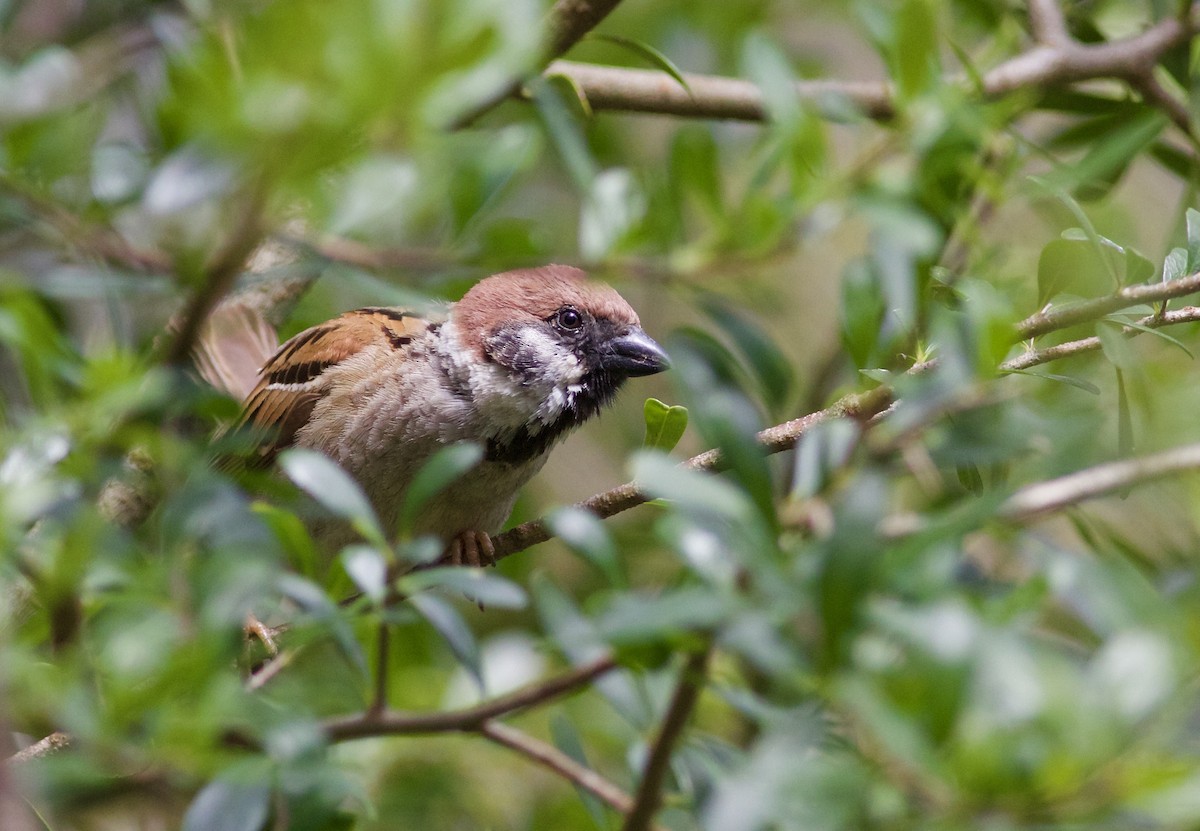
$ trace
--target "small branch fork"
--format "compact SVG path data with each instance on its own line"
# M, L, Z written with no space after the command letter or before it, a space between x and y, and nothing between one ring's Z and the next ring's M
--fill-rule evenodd
M617 667L615 660L606 655L557 676L471 707L447 712L410 713L391 711L376 704L362 714L328 720L323 726L326 737L332 743L375 737L455 732L477 734L526 758L586 791L623 815L630 815L641 803L641 790L636 800L612 782L554 747L502 722L498 719L563 697L577 691ZM673 706L668 711L662 735L667 735L667 724L672 723ZM648 817L636 828L653 829ZM671 744L683 723L672 727Z

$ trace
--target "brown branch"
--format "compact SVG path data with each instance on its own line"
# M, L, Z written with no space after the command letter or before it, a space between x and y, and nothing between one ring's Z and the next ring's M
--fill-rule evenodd
M650 828L652 820L661 805L662 791L673 750L687 723L703 688L712 644L690 656L681 671L679 679L658 734L647 758L632 809L628 813L621 831L645 831Z
M1098 337L1092 336L1037 350L1030 350L1021 355L1003 362L998 369L1003 372L1022 371L1041 364L1101 349L1101 343ZM1183 323L1200 322L1200 307L1188 306L1182 309L1144 316L1137 321L1138 325L1153 328L1158 328ZM1137 336L1138 329L1126 327L1122 330L1128 335Z
M1109 296L1078 302L1061 308L1045 310L1029 317L1016 325L1017 340L1024 340L1100 318L1109 313L1131 306L1179 297L1200 291L1200 272L1190 276L1167 282L1126 286Z
M549 770L596 797L620 813L627 814L633 808L633 799L621 789L594 771L586 767L552 746L531 737L519 730L495 721L488 721L481 725L478 732L490 740L512 750Z
M881 386L867 392L846 395L829 407L794 420L765 429L757 434L757 439L766 454L777 453L791 448L799 437L819 423L837 418L846 417L865 420L886 408L892 401L891 387ZM634 483L630 482L594 496L577 504L577 508L584 510L604 519L644 503L650 497ZM544 520L539 519L519 525L493 538L497 560L550 539L552 535ZM722 469L723 463L719 451L710 450L691 458L680 465L687 469L702 471Z
M683 72L688 89L683 88L670 76L659 70L624 68L555 60L545 71L545 76L561 76L570 80L580 91L593 111L613 111L647 113L695 118L764 121L768 116L761 89L748 80ZM829 116L846 111L838 103L847 100L860 111L873 119L886 119L894 115L890 85L882 82L856 82L829 80L798 81L794 87L800 100L812 103Z
M1051 480L1027 486L1017 491L1002 504L997 514L999 519L1018 524L1024 523L1083 501L1103 496L1136 484L1164 477L1171 474L1200 468L1200 442L1137 458L1105 463Z
M1137 35L1101 44L1082 44L1068 39L1039 44L986 72L977 87L966 75L950 76L945 82L976 91L990 101L1018 90L1063 87L1086 79L1115 78L1131 83L1143 80L1166 52L1187 40L1197 29L1194 10L1186 20L1167 18ZM569 78L587 100L591 109L651 113L689 117L761 121L768 117L762 93L753 83L740 79L684 73L689 89L685 90L663 72L556 61L544 73ZM844 115L846 101L870 118L886 120L895 114L893 89L887 82L859 82L822 80L796 82L796 96L817 106L818 110L831 117ZM1042 36L1059 37L1047 9L1031 10Z
M604 656L575 668L559 676L535 683L513 692L468 708L443 712L423 713L408 713L385 710L377 712L369 711L349 717L331 719L324 724L324 731L330 743L391 735L408 735L447 732L467 732L479 730L483 724L495 718L532 707L574 691L615 668L616 664L612 656Z

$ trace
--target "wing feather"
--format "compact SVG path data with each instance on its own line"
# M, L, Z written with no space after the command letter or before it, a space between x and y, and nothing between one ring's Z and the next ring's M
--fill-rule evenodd
M328 322L303 331L284 343L259 371L258 381L246 399L242 424L260 431L265 437L259 451L260 462L265 465L281 450L294 444L298 432L308 421L317 404L330 390L326 373L331 368L366 349L374 347L402 350L427 330L428 321L399 309L371 307L346 313Z

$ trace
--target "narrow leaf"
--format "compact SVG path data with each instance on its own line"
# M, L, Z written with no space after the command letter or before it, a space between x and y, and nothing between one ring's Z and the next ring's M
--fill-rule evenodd
M318 452L301 448L291 448L280 454L279 462L286 475L298 486L334 514L350 521L354 528L371 542L380 545L385 544L381 527L369 502L357 482L330 458Z
M1096 324L1095 331L1100 341L1102 350L1109 361L1119 369L1133 369L1137 364L1137 359L1120 325L1103 319Z
M1181 349L1185 354L1194 359L1194 355L1188 347L1178 339L1162 330L1131 321L1124 321L1122 325L1131 329L1148 334L1162 339Z
M1101 395L1101 389L1096 385L1086 380L1065 375L1048 373L1030 370L1012 370L1009 374L1015 374L1031 376L1065 384L1095 395Z
M1186 219L1188 260L1187 273L1194 273L1200 270L1200 212L1193 208L1188 208L1186 212Z
M658 50L644 42L616 35L592 32L588 35L589 39L606 41L627 49L645 60L671 77L691 96L692 92L681 71L671 60Z
M409 596L409 602L423 616L445 641L454 655L475 680L480 690L484 691L484 686L479 649L474 636L460 615L447 603L441 599L428 594Z
M377 603L382 601L386 592L387 574L387 564L378 549L364 545L353 545L347 547L341 554L343 568L359 590L373 601Z
M452 567L423 570L407 576L400 582L401 591L410 596L425 589L436 587L459 592L475 603L482 604L489 608L522 609L528 604L526 594L520 586L502 577L479 570Z

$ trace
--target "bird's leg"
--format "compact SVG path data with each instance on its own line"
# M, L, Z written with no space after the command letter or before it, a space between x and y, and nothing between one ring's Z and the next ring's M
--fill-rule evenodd
M475 567L494 566L496 562L495 550L489 535L485 532L473 531L464 531L454 537L449 544L442 559L450 565Z

